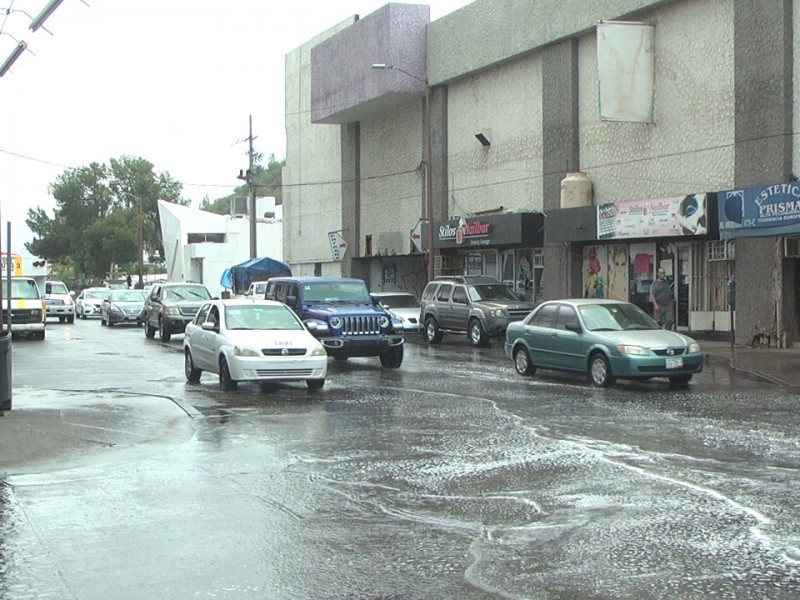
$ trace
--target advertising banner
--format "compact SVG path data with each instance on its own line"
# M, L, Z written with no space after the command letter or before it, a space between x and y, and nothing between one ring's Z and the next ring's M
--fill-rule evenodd
M739 237L765 237L787 235L800 235L800 182L789 182L718 192L718 207L719 233L721 239L733 239Z
M623 201L598 205L597 218L598 239L614 239L703 235L707 234L707 194L695 194L686 196L654 199Z

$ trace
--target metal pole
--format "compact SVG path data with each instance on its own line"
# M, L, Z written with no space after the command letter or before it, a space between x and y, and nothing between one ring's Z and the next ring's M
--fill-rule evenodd
M426 142L426 194L427 205L426 209L428 222L427 234L428 256L428 280L431 281L435 278L434 257L434 241L433 184L432 161L432 134L430 100L430 88L427 77L424 82L425 86L425 116Z
M252 115L250 116L249 147L249 167L247 181L249 188L250 197L249 201L250 223L250 258L256 258L258 254L257 249L256 226L256 198L254 180L253 142L252 119Z

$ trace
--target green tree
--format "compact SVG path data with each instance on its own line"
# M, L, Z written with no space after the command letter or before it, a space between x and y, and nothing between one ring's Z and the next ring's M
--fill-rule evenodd
M157 200L162 199L184 205L190 204L181 197L182 186L166 172L156 173L152 163L141 158L125 156L111 160L109 166L93 163L85 167L67 169L50 184L49 190L56 204L52 219L41 208L29 209L26 221L35 238L25 246L33 254L61 264L72 262L77 272L94 277L102 277L113 264L139 264L139 232L142 232L143 249L151 254L163 249L158 216Z
M254 183L256 190L256 196L275 196L277 205L282 203L282 169L285 165L285 160L277 161L274 155L270 155L266 169L261 165L262 155L254 153ZM212 201L206 197L201 203L200 209L219 214L228 214L230 210L230 202L233 197L238 196L249 197L250 192L248 183L244 183L234 189L234 193Z

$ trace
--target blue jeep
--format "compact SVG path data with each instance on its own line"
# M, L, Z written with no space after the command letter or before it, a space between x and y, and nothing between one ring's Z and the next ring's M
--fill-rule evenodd
M404 338L402 322L394 317L370 297L365 282L356 278L310 277L274 277L269 280L265 294L265 299L281 301L294 310L325 347L329 355L342 361L350 357L379 356L382 366L389 368L399 368L403 359Z

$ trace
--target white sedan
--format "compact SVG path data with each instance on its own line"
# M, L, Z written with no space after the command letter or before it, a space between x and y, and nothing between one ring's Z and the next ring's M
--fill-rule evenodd
M199 381L203 370L218 374L220 386L225 391L235 390L239 381L305 381L309 389L315 390L323 387L326 377L328 358L325 348L308 330L294 312L281 302L253 299L224 299L209 301L202 305L194 319L187 325L184 338L185 376L190 383Z

